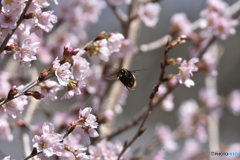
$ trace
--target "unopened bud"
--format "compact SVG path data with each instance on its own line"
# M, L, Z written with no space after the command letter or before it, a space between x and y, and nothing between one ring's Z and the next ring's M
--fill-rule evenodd
M80 50L80 48L77 48L73 50L72 49L71 54L72 56L77 54Z
M46 69L44 69L40 74L39 78L37 79L40 81L44 80L48 75L48 73Z
M4 50L9 51L15 51L17 47L17 44L16 43L12 43L11 45L5 47Z
M172 58L168 60L167 63L169 65L174 64L175 63L175 59L173 58Z
M31 12L25 15L24 18L25 19L31 19L35 17L36 15L37 14L33 11L34 12Z
M14 98L14 97L18 92L18 90L16 86L13 86L10 90L8 94L8 99L10 99Z
M101 40L106 38L107 34L105 31L103 31L95 38L94 42L95 41Z
M31 96L34 97L34 98L39 100L45 97L45 96L40 93L37 91L28 91L24 94L27 96Z
M182 58L180 57L179 56L176 60L177 63L181 63L182 62Z

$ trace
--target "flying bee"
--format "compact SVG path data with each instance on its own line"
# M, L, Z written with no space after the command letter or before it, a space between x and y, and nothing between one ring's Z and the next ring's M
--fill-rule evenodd
M138 73L143 71L145 70L137 70L131 71L127 69L123 68L117 69L113 68L118 71L115 73L117 74L110 76L112 77L107 77L107 79L112 80L116 79L121 81L126 88L130 91L130 89L133 90L135 90L132 88L136 86L136 79L134 75L132 74L134 73Z

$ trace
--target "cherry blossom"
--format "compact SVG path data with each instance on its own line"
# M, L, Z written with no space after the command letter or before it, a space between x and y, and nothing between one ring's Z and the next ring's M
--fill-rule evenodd
M15 52L14 56L13 56L15 60L20 60L20 62L21 66L26 67L30 67L31 65L30 61L35 60L37 59L35 55L37 54L37 51L39 47L39 42L37 42L31 43L31 39L28 39L28 38L23 41L22 48L18 51Z
M43 133L41 136L35 135L33 139L32 138L33 143L33 147L36 147L38 151L38 152L43 151L43 154L48 157L49 157L55 154L56 155L61 156L63 148L64 148L62 143L60 143L62 136L58 134L54 133L54 128L53 124L49 123L44 123L43 128L42 126Z
M180 67L178 67L179 71L177 75L174 76L174 78L178 80L180 84L185 84L185 86L189 87L190 89L190 87L195 85L194 81L189 78L194 75L193 74L192 72L196 72L198 71L198 67L194 64L200 60L197 58L193 58L187 62L185 59L180 65Z
M175 151L178 147L177 143L174 140L173 134L172 133L169 127L165 125L159 123L158 125L157 123L155 130L155 134L158 139L162 144L164 149L168 151Z
M44 102L47 104L49 104L50 100L53 101L57 100L57 96L56 95L58 91L63 89L63 86L58 84L56 81L48 80L46 80L46 81L40 84L41 90L41 95L42 93L45 97L44 98Z
M158 21L158 17L161 10L161 8L159 4L157 3L148 3L145 5L140 5L139 9L138 14L141 19L147 27L155 27Z
M236 90L238 89L234 90L229 94L227 103L228 105L228 106L234 115L239 115L240 113L240 90Z

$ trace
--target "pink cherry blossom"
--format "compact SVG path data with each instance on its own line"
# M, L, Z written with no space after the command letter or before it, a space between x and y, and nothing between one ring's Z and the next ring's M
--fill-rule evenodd
M80 50L78 54L74 56L72 56L73 61L72 72L75 79L78 80L82 77L80 76L86 75L90 68L89 67L90 63L89 62L88 63L86 59L81 57L81 55L85 52L82 50Z
M155 27L159 19L158 17L161 10L161 8L159 4L160 3L148 3L144 5L140 5L139 9L138 14L141 19L147 27Z
M18 17L14 14L10 12L5 12L7 13L0 14L0 24L1 28L5 28L6 29L5 32L8 32L6 33L11 34L12 32L12 28L13 30L16 26L16 23L18 19Z
M37 59L35 55L37 54L37 51L39 47L39 42L37 42L31 43L31 39L28 38L23 41L22 48L18 51L15 52L14 56L13 56L15 60L20 60L20 62L21 66L26 67L30 67L31 65L30 61L35 60Z
M194 158L201 153L201 147L199 143L194 139L187 139L185 142L182 153L183 158L186 160L190 160Z
M90 50L90 58L93 62L98 63L102 60L102 61L106 62L109 61L109 57L111 53L109 50L108 45L108 43L106 39L102 39L102 40L97 41L93 43L94 49L95 50Z
M71 64L67 62L63 64L56 69L55 74L57 77L59 83L64 86L68 86L67 85L69 82L71 75L72 77L72 73L69 69L71 66Z
M205 65L206 69L204 70L206 75L209 76L217 76L218 72L217 71L217 60L215 56L213 56L211 52L207 52L203 55L202 59Z
M122 40L122 43L120 48L118 52L113 52L111 55L111 59L113 59L113 61L119 58L123 58L134 49L134 48L133 44L127 39L123 39L125 40Z
M68 86L68 90L61 99L61 100L64 99L69 99L73 97L75 93L77 95L81 95L80 87L81 88L85 87L84 77L81 78L80 77L78 81L76 81L70 80Z
M49 157L55 154L56 155L61 156L64 145L61 143L59 142L62 140L62 136L58 134L54 133L54 128L53 124L49 123L44 123L43 128L42 126L43 132L43 133L41 136L35 135L33 139L32 138L33 143L33 147L37 148L37 150L38 152L43 151L44 155L48 157Z
M124 36L122 34L118 33L110 33L109 36L110 36L107 41L108 41L108 46L109 50L111 53L114 52L118 52L120 49L122 42L122 41L124 38Z
M228 106L234 115L239 115L240 113L240 90L236 90L238 89L234 90L229 94L227 103L228 105Z
M7 121L6 116L1 116L0 119L0 126L1 134L0 136L2 140L12 141L13 140L13 136L11 132L10 125Z
M160 150L159 150L157 154L151 159L154 160L164 160L165 158L164 159L165 155L165 151L162 149Z
M174 78L178 80L180 84L185 84L185 86L189 87L190 89L190 87L195 85L194 81L189 78L194 75L193 74L192 72L196 72L198 71L198 67L194 64L200 60L197 58L193 58L187 62L186 61L185 59L181 64L179 68L178 66L179 71L177 75L174 76Z
M2 0L1 2L4 9L6 11L15 9L19 4L18 5L18 0Z
M56 81L46 80L45 82L41 83L40 88L41 86L41 95L42 93L45 97L44 98L44 102L47 104L49 104L50 100L53 101L54 101L58 98L57 97L56 95L58 91L63 89L63 86L58 84Z
M216 91L213 89L208 89L202 88L199 92L199 98L204 105L208 108L210 109L214 109L220 106L221 102L221 97L217 95Z
M24 109L24 106L28 104L27 97L28 96L21 96L19 97L14 99L10 101L3 105L5 112L13 118L16 118L17 116L17 115L21 114Z
M84 0L80 0L80 5L83 11L83 15L81 16L87 21L91 21L89 22L96 23L98 20L98 18L101 13L102 9L105 8L106 5L104 1L102 0L87 0L89 1Z
M174 140L173 134L172 133L169 127L165 125L159 123L159 124L156 125L155 134L158 139L163 146L164 149L168 151L175 151L178 147L177 143Z
M199 107L196 101L192 99L187 101L182 102L179 108L178 114L178 118L180 122L180 123L183 127L184 129L188 134L192 132L194 128L194 121L195 117L199 111Z
M192 31L192 28L191 23L188 19L186 14L184 13L177 13L173 15L171 19L172 26L171 31L174 32L178 33L179 34L183 34L188 36Z

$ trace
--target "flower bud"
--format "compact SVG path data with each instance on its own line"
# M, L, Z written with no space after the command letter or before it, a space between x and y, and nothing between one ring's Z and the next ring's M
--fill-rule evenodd
M39 99L46 97L37 91L28 91L24 94L27 96L31 96L38 100L41 100Z
M31 19L35 17L36 15L37 14L33 11L34 12L31 12L25 15L24 18L25 19Z
M40 74L39 78L37 79L40 81L44 80L48 75L48 73L46 69L44 69Z
M18 90L16 86L13 86L10 90L8 94L8 99L10 99L14 98L14 97L18 92Z

